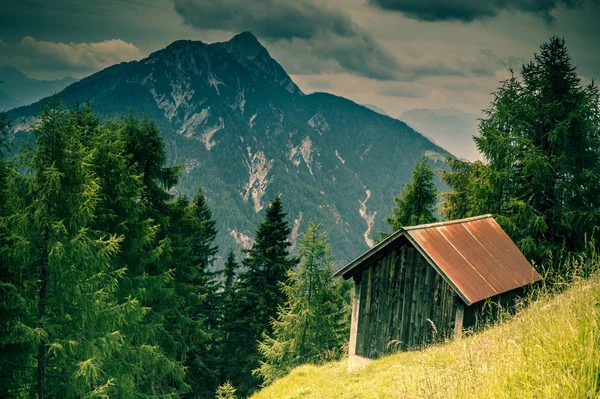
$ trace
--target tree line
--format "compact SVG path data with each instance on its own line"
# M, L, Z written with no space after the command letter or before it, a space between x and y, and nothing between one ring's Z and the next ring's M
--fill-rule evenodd
M326 238L313 223L300 241L299 257L290 255L289 228L279 197L268 206L264 222L258 226L254 245L246 251L240 265L230 249L220 273L215 271L218 249L214 242L217 231L205 194L200 188L193 199L170 194L177 182L181 167L167 167L166 147L154 122L131 114L102 122L86 104L67 109L56 101L45 107L32 131L33 144L18 151L15 157L7 158L8 119L1 115L0 202L0 395L6 397L70 398L93 397L170 397L211 398L219 385L229 380L241 396L249 395L262 382L271 381L297 363L338 358L346 338L349 292L331 278L333 264ZM281 352L277 339L299 336L294 347Z

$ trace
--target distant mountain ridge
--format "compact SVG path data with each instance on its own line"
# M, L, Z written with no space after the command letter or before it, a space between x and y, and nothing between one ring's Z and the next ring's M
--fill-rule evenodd
M223 253L229 246L250 246L256 226L264 217L264 208L275 195L280 194L293 230L292 243L296 240L309 219L316 217L328 232L336 261L340 264L348 261L366 250L374 233L386 229L383 217L390 213L394 195L398 194L410 177L413 166L422 154L428 154L437 168L443 164L434 160L448 153L399 120L380 115L347 99L324 93L305 95L251 33L245 31L226 42L209 44L198 41L177 41L141 60L115 65L69 86L57 95L69 106L76 101L89 101L96 112L104 116L121 114L129 109L153 118L161 129L168 146L170 162L183 165L183 173L176 191L192 195L198 186L202 185L213 208L219 229L218 242ZM35 119L46 100L10 112L15 134L22 138Z
M389 115L386 111L379 107L375 105L371 104L361 104L365 107L373 111L385 116L389 116Z
M0 98L0 111L8 110L33 103L60 91L69 85L77 81L77 79L71 77L67 77L59 80L39 80L30 78L18 69L10 67L0 67Z
M478 150L473 140L473 136L478 135L478 128L480 115L464 112L455 108L443 108L439 109L414 109L405 111L399 118L404 121L410 126L419 132L430 138L437 144L441 146L454 155L471 161L481 159L481 155Z

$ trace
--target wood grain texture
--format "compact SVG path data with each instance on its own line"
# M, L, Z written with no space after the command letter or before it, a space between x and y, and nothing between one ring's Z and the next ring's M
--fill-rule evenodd
M351 348L352 354L369 358L376 358L395 350L404 350L416 348L442 338L449 338L453 337L456 318L457 297L452 288L430 265L414 247L405 245L391 251L362 272L361 282L356 284L355 303L353 309L353 325L351 329Z

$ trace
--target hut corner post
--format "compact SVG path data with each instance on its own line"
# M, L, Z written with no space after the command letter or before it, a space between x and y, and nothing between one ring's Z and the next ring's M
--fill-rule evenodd
M350 357L356 355L357 337L359 316L360 306L360 301L361 279L362 273L352 276L355 283L354 288L354 297L352 303L352 312L351 321L350 336L348 352Z
M360 306L361 280L362 272L352 277L355 283L354 296L352 306L352 313L348 354L348 371L356 370L361 368L374 361L356 354L358 340L357 340Z
M454 339L459 339L462 337L463 327L464 314L465 310L465 305L459 300L457 300L456 314L455 318L454 329Z

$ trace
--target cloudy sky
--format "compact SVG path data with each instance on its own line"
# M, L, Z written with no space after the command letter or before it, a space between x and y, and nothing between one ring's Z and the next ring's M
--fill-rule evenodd
M140 59L178 39L201 40L208 43L227 40L236 33L247 30L252 31L305 92L325 91L344 96L360 103L375 104L396 117L406 109L455 107L467 112L477 112L486 107L498 82L508 76L510 68L518 70L550 35L563 36L581 76L587 81L600 77L600 0L235 0L52 0L2 0L0 7L0 66L12 66L37 79L54 79L70 76L81 78L115 63Z

